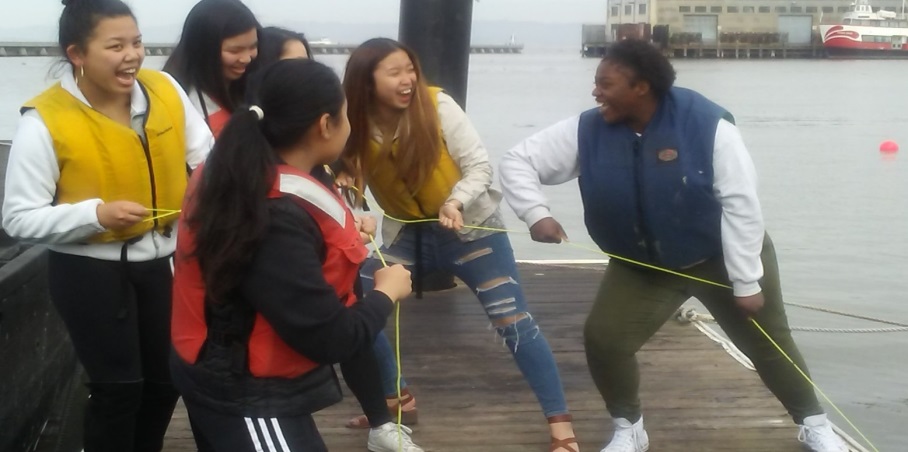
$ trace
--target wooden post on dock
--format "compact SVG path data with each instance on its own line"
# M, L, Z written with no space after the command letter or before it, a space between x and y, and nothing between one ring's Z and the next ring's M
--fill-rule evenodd
M400 16L399 39L417 53L424 75L429 82L443 88L462 108L466 109L468 72L471 49L470 48L473 0L400 0ZM418 269L413 276L415 293L420 297L422 291L430 291L443 290L456 286L453 275L440 271L425 275Z
M466 105L473 0L401 0L399 37L402 42L414 49L419 58L426 77L430 83L440 86L459 103L463 109Z

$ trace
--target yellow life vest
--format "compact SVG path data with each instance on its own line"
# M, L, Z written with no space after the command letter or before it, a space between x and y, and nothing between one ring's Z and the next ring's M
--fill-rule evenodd
M98 198L106 202L123 200L136 202L150 209L180 210L187 182L184 106L177 90L162 73L142 69L136 77L149 102L144 127L147 145L132 128L117 122L93 109L67 91L58 83L24 105L22 111L36 109L48 129L52 140L60 172L57 184L54 204L67 204ZM99 233L91 238L90 242L105 242L122 241L143 235L154 228L163 232L178 219L178 214L150 221L140 222L124 230ZM153 211L151 216L157 216L160 212Z
M411 193L398 173L394 159L399 149L399 141L396 137L390 147L390 151L383 151L383 145L375 139L371 140L369 148L363 157L363 170L368 176L369 187L381 208L390 215L400 219L415 219L436 217L442 205L450 195L454 187L462 177L460 169L451 157L444 141L440 124L437 132L439 136L439 148L434 151L440 154L438 163L422 185L415 193ZM436 110L438 105L437 96L441 89L432 87L429 92Z

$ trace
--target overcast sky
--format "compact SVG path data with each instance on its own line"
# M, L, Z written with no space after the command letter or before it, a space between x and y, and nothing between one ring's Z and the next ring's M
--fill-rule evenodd
M279 24L285 21L298 22L333 22L358 23L397 22L399 15L399 0L244 0L262 22ZM474 3L474 20L505 21L534 21L556 23L580 23L604 17L607 0L481 0ZM196 0L127 0L143 26L156 27L182 23L189 9L195 4ZM40 25L56 22L62 7L59 0L16 1L16 8L5 8L4 22L18 27Z

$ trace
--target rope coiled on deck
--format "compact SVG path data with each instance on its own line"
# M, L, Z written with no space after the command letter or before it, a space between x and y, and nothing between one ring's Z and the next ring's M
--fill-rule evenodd
M908 326L894 322L837 311L813 306L790 303L785 303L790 305L807 309L853 318L900 326L884 328L842 328L810 327L790 326L791 331L826 333L843 333L847 334L908 332ZM716 323L715 318L708 314L699 313L693 308L682 308L677 311L675 316L678 321L682 323L692 323L697 321L705 323Z

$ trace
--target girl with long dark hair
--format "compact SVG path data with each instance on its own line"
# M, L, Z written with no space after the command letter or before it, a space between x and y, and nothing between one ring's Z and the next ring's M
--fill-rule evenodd
M183 86L193 103L209 124L213 134L217 137L236 108L244 100L247 75L258 53L258 41L261 27L252 12L240 0L201 0L190 11L185 21L180 40L162 70L171 74Z
M267 66L283 59L300 58L313 59L313 56L310 44L304 34L278 27L265 27L260 37L259 44L259 50L257 60L259 66Z
M374 271L374 289L362 296L357 289L358 270L367 253L364 244L371 232L348 210L330 178L325 184L324 164L337 160L349 135L345 95L332 69L308 59L288 59L264 68L255 95L256 105L236 110L204 166L193 174L183 213L175 264L172 373L187 406L200 451L262 451L262 445L289 451L326 451L311 414L340 401L341 393L332 365L339 363L349 386L370 417L369 450L377 452L422 452L409 438L410 429L396 427L386 409L372 345L396 302L410 294L410 272L400 265Z
M491 185L492 170L487 153L478 134L461 108L439 88L430 87L421 73L418 59L412 50L393 40L380 38L367 41L354 51L347 64L344 85L348 100L352 133L344 154L345 171L352 176L359 202L368 186L380 207L393 218L385 218L382 224L383 245L381 251L396 262L408 262L418 276L439 269L457 276L475 293L500 336L504 339L518 366L538 399L549 425L552 452L577 452L578 448L557 368L548 343L529 311L521 286L511 246L506 233L490 231L504 226L498 206L501 196ZM396 414L399 405L410 422L416 422L415 399L405 386L397 397L396 362L387 338L382 334L377 339L375 349L380 363L388 408ZM380 261L371 258L363 267L364 285ZM397 220L419 220L438 219L437 223L408 224ZM347 424L352 427L363 426L363 418L357 418ZM486 229L468 228L464 226L479 226Z

